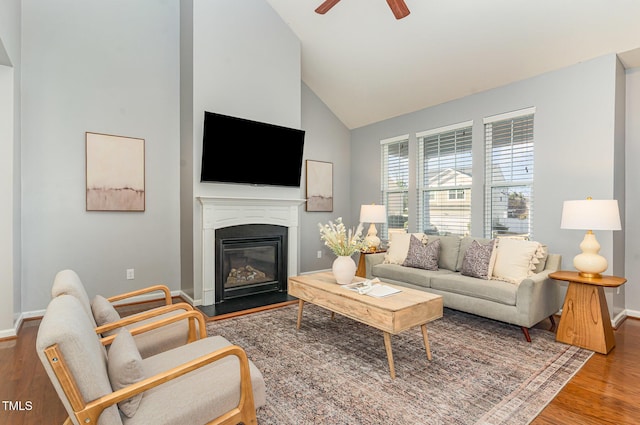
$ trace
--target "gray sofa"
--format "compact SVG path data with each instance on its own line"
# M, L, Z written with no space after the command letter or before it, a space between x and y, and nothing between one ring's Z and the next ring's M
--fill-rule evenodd
M563 301L561 290L558 282L548 277L549 273L559 270L561 266L561 255L545 253L531 276L516 284L494 279L487 280L461 275L464 256L473 239L486 244L490 239L450 236L429 236L429 241L440 238L440 252L437 271L403 266L399 264L385 264L385 253L366 254L366 278L378 278L386 282L434 293L442 296L445 307L520 326L526 338L530 342L529 328L547 318L551 319L551 330L555 328L554 314L561 309Z

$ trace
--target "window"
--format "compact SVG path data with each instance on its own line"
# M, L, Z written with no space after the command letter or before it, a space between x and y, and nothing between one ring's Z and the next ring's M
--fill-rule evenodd
M451 235L469 235L471 222L472 146L472 122L466 122L418 133L418 171L417 175L418 181L418 230L428 234Z
M533 197L534 144L533 123L535 107L484 119L486 152L485 236L491 238L502 235L516 235L530 237L532 232Z
M409 146L408 134L391 139L381 140L381 154L382 172L381 181L382 203L386 205L387 213L387 224L382 226L382 238L388 238L389 229L407 229L408 215L408 194L409 172Z

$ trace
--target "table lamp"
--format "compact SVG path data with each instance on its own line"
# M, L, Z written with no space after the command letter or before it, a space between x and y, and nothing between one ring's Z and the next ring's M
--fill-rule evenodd
M380 205L372 204L370 205L362 205L360 215L360 223L370 223L367 235L364 240L370 250L375 251L377 250L380 244L380 240L377 236L377 230L374 223L386 223L387 217L385 205Z
M598 254L600 246L592 230L621 230L621 225L618 204L617 200L594 200L590 197L585 200L575 200L565 201L563 205L561 224L561 229L576 229L587 230L584 238L580 245L582 252L574 258L573 264L582 277L599 277L608 267L607 259Z

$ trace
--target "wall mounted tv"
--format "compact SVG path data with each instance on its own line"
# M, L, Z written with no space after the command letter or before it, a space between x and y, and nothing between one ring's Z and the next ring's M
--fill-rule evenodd
M201 178L201 182L215 182L300 187L305 131L206 111L204 115Z

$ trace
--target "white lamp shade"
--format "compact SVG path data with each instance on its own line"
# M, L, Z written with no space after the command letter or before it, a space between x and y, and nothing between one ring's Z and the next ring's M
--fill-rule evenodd
M362 205L360 213L360 223L386 223L387 219L386 209L385 205L377 205L374 204L370 205Z
M586 200L575 200L565 201L563 205L561 224L562 229L601 230L621 230L621 224L617 200L596 200L588 199Z

